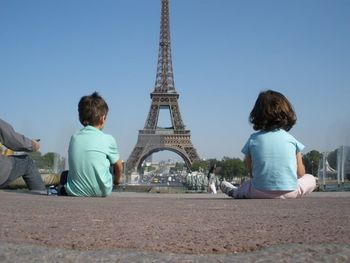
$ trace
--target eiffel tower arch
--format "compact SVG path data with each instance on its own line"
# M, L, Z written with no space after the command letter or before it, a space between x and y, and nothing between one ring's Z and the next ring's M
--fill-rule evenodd
M171 53L170 31L169 8L169 0L161 0L161 10L160 33L159 47L157 69L155 85L154 91L150 95L152 100L150 109L145 124L144 129L139 131L137 143L127 161L127 168L129 172L138 170L146 158L156 152L166 150L171 151L179 155L184 161L189 171L193 162L200 160L199 156L191 141L190 130L187 130L182 120L178 102L179 95L175 89ZM171 127L158 127L159 115L161 110L169 111Z

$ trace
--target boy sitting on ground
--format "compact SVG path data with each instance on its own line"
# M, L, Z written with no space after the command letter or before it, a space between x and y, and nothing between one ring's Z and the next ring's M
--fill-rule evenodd
M65 175L63 174L61 182L64 186L59 193L74 196L104 197L111 194L113 187L113 182L116 186L121 183L122 173L122 165L116 141L111 135L105 134L102 130L105 124L108 111L108 106L104 99L96 92L88 96L83 96L80 101L78 106L79 116L79 120L84 127L79 131L74 134L71 138L69 146L68 155L69 171ZM113 171L110 171L111 166Z

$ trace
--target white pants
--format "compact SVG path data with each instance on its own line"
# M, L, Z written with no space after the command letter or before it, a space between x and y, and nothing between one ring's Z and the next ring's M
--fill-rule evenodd
M217 194L217 192L216 188L215 183L211 183L210 185L209 183L210 192L214 194Z
M271 191L261 190L255 189L252 185L250 180L245 181L234 193L234 198L254 198L258 199L269 198L278 198L282 199L299 198L312 192L316 187L316 181L314 176L309 174L305 174L305 175L297 180L297 189L293 191Z

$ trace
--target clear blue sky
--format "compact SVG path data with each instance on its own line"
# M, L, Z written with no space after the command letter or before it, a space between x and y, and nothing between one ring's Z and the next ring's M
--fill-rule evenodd
M340 145L350 145L350 0L170 0L172 55L176 90L180 94L179 103L184 123L191 130L192 140L201 158L243 157L239 151L253 129L248 122L248 115L260 90L273 89L282 92L290 99L297 113L298 121L291 133L306 145L305 153L314 149L321 151L333 150ZM154 89L158 50L160 11L160 0L0 0L0 118L9 122L20 132L34 138L41 138L42 152L54 151L66 155L71 134L81 128L77 112L77 104L81 96L97 91L105 98L110 108L105 132L112 134L117 140L123 160L127 159L137 141L138 130L143 128L151 102L149 95Z

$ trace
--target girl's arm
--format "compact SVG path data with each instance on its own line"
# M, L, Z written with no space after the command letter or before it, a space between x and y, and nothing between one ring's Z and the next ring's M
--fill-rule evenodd
M296 154L297 166L297 177L300 178L304 176L305 174L305 167L302 160L302 156L301 152L299 152Z
M246 167L248 171L249 176L252 177L252 162L251 157L250 155L246 155L244 160Z

